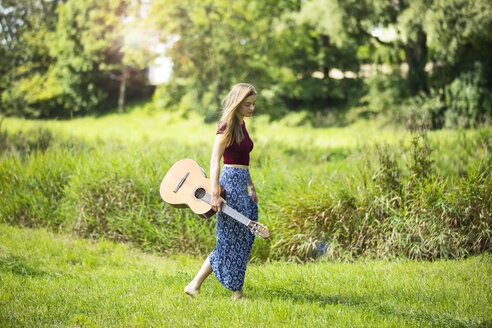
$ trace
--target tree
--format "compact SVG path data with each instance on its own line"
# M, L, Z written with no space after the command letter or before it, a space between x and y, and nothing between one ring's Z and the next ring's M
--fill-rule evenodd
M114 0L102 2L93 0L83 2L71 0L60 7L60 14L54 42L53 56L57 58L56 70L58 75L66 86L65 94L68 98L64 103L69 105L72 110L84 110L88 111L108 105L118 98L119 112L123 110L127 81L132 73L140 74L152 57L152 53L148 47L145 29L141 25L139 14L139 2L132 6L128 0ZM135 37L135 32L138 36L138 42L127 37Z
M13 47L14 51L12 56L8 58L13 65L4 81L10 81L8 85L3 82L2 99L2 107L12 109L10 112L35 117L68 117L75 113L100 111L107 107L113 107L118 99L120 112L122 112L127 89L131 91L144 88L147 80L137 77L146 75L145 67L152 57L146 32L139 11L140 2L131 2L127 0L94 1L83 1L69 0L64 3L22 0L11 7L20 9L3 11L11 16L2 20L2 26L9 22L17 22L17 17L24 19L16 29L2 30L5 34L4 38L13 41L4 45ZM140 36L135 40L127 39L136 33ZM42 13L49 8L49 15ZM128 78L132 83L128 89ZM7 65L2 65L2 69L6 69Z
M172 81L164 87L169 91L162 92L164 98L168 94L175 94L174 100L170 99L165 102L166 106L198 109L207 116L214 115L220 106L220 100L235 82L248 81L261 88L271 82L268 71L273 64L269 55L277 45L273 42L272 33L274 19L293 6L297 5L297 1L267 1L223 0L185 1L157 0L152 3L151 15L156 29L162 31L162 43L172 43L168 53L174 63Z
M492 48L492 2L484 0L452 0L446 1L438 0L433 2L432 9L426 16L426 31L429 36L429 46L431 47L433 60L439 64L433 72L434 88L441 94L440 101L446 106L445 117L445 124L450 127L460 126L467 127L492 120L492 59L490 55Z
M330 70L334 68L344 71L359 71L359 62L357 58L357 44L351 38L341 39L339 32L341 28L334 19L331 24L327 24L331 30L320 28L314 22L322 18L318 15L321 11L310 2L300 7L300 11L293 11L285 14L278 21L277 31L275 35L277 47L271 57L277 66L291 71L294 78L289 79L290 83L284 85L286 102L290 110L301 109L307 109L313 111L323 111L331 107L341 107L350 98L357 98L357 94L348 95L353 91L352 87L359 82L352 79L335 80L329 76ZM336 14L332 13L330 20Z
M46 74L48 67L54 62L49 54L48 37L50 33L55 30L57 18L56 8L63 0L44 1L40 0L4 0L0 6L0 111L9 114L18 114L26 111L35 116L41 113L36 108L32 108L24 98L25 90L31 90L35 84L29 83L30 79L38 80Z
M409 68L407 80L409 89L411 94L417 94L420 90L427 90L427 76L425 69L428 52L425 32L423 24L426 11L430 8L431 0L424 0L407 1L403 0L390 1L382 0L349 0L345 1L337 0L310 0L300 12L305 21L309 19L320 32L325 33L338 43L350 41L360 45L366 42L372 42L380 46L401 49L405 52L405 60L408 64ZM391 40L386 40L379 36L374 30L384 28L395 30L395 38Z

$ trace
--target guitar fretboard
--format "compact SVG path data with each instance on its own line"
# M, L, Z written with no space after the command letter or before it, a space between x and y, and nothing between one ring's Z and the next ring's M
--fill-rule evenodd
M248 226L251 220L249 219L245 216L232 208L226 204L222 204L222 212L223 212L236 220L241 223L247 226ZM205 202L210 205L211 203L211 196L209 193L205 193L204 197L200 198Z

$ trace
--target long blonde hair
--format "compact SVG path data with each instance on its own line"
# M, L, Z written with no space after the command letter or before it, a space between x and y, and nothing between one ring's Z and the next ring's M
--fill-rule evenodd
M225 130L222 132L227 146L231 146L235 142L239 144L244 139L241 123L236 114L236 111L241 103L248 97L257 94L256 90L251 84L243 83L239 83L233 86L233 87L227 96L222 102L222 115L220 121L221 126L225 126Z

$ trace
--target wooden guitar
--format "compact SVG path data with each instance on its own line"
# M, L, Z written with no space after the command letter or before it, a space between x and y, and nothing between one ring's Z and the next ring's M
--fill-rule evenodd
M163 200L175 207L181 208L188 207L194 212L207 218L212 217L215 213L210 204L211 200L211 183L202 168L196 162L191 159L182 159L174 164L169 170L162 181L160 187L160 194ZM249 228L252 233L261 238L268 238L270 235L268 228L261 224L248 218L227 205L223 203L221 210L226 214ZM224 199L224 190L221 195Z

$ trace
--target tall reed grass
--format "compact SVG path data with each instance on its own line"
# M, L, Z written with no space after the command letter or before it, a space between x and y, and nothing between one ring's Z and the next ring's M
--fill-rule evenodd
M300 261L311 260L321 256L330 259L361 257L384 258L406 257L420 259L457 258L492 250L492 178L490 171L492 140L490 132L483 130L472 143L477 147L473 153L476 157L469 157L466 167L453 176L443 176L432 154L434 151L425 132L414 135L409 145L396 149L386 145L379 145L358 155L358 167L353 173L322 184L320 188L308 188L295 199L276 198L276 205L284 220L280 220L275 230L284 232L282 236L271 248L272 257L284 257ZM454 148L458 154L464 149Z

